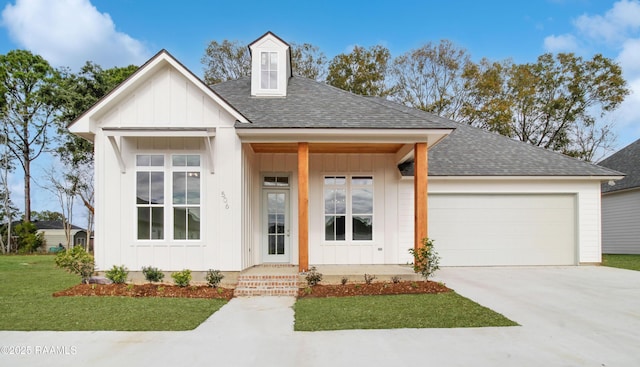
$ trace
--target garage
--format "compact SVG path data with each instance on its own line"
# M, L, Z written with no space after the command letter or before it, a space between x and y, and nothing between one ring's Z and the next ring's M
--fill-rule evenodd
M576 238L576 195L567 194L429 194L429 236L435 240L436 251L440 254L442 266L532 265L573 265L577 263Z

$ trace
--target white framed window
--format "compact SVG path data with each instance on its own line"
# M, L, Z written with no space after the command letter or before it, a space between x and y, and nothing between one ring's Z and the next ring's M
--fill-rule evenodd
M137 240L200 240L201 220L201 156L197 154L175 154L171 155L157 154L138 154L136 158L136 190ZM172 199L165 199L165 196Z
M373 176L367 175L333 175L324 177L324 211L325 241L373 241L373 199L374 195L373 184Z
M278 52L261 52L260 77L260 89L277 89L278 87L277 79L278 79Z
M172 192L173 226L173 240L200 240L200 222L201 166L201 159L200 155L189 155L181 154L172 156Z
M164 198L165 194L164 175L164 155L141 155L136 155L136 198L137 220L137 240L159 240L164 239Z

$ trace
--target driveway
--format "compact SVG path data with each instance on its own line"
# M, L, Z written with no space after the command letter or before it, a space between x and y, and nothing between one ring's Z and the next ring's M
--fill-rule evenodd
M0 332L0 346L14 345L40 347L41 353L22 356L0 354L0 365L23 366L66 366L70 363L97 366L159 365L222 366L387 366L406 365L447 366L640 366L640 272L601 267L579 267L497 268L445 268L436 277L458 292L518 322L522 326L499 328L360 330L325 332L293 332L293 297L271 297L234 299L195 330L186 332ZM43 353L43 346L57 347L62 354Z

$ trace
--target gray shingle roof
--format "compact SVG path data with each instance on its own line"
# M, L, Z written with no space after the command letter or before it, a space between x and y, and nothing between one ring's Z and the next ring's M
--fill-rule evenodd
M492 133L380 98L359 96L316 81L298 77L290 78L287 97L250 97L250 77L213 85L212 89L244 115L252 123L236 123L236 128L378 128L382 129L403 128L438 128L455 129L451 134L429 150L429 176L619 176L618 172ZM413 175L413 162L407 162L399 167L403 175Z
M246 77L237 80L229 81L211 86L213 90L246 117L252 123L236 123L236 128L353 128L386 129L398 128L415 129L446 129L453 128L451 121L431 114L418 116L385 105L377 99L356 95L316 81L300 77L290 77L286 97L250 97L250 78Z
M623 179L616 181L614 186L610 186L607 184L603 184L602 189L603 192L610 192L640 187L640 138L634 142L623 148L606 159L600 162L599 165L625 173L627 175Z
M35 221L31 222L36 226L36 228L40 230L51 229L64 229L64 226L62 221ZM77 226L72 224L70 229L74 229L83 230L83 228Z

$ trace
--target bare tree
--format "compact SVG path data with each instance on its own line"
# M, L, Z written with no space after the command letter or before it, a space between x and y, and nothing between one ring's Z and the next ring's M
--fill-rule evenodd
M73 210L76 194L77 196L77 181L67 172L60 174L53 168L45 170L44 176L48 182L46 185L39 185L44 189L50 192L58 200L63 218L63 226L65 233L66 242L65 246L68 250L72 242L72 237L71 233L72 227Z

